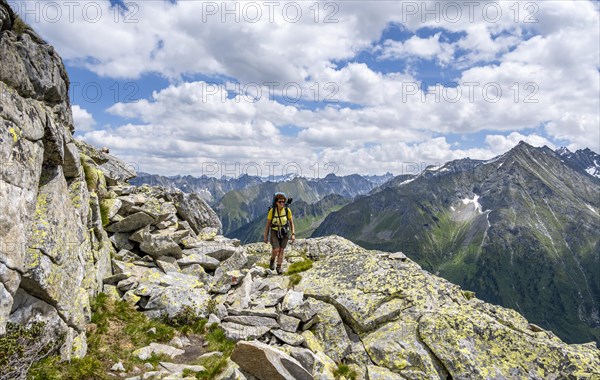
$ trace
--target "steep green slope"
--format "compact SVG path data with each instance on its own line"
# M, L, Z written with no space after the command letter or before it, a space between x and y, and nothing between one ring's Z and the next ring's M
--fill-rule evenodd
M476 292L481 299L518 310L532 321L553 331L569 342L600 341L600 180L565 165L553 151L547 148L537 148L521 143L508 153L488 162L465 160L449 163L442 168L427 170L416 179L403 182L358 200L331 215L318 227L313 236L339 234L365 247L393 251L400 250L431 271Z

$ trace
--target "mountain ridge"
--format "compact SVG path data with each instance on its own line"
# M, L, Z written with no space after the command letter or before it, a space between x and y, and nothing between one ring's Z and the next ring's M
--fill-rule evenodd
M465 167L466 161L451 162L434 171L425 171L415 178L403 181L395 186L359 199L328 216L311 236L315 237L332 234L339 234L367 248L391 251L401 250L427 269L476 292L485 300L518 309L536 323L549 327L564 337L574 336L576 341L599 340L600 322L595 316L600 305L600 277L593 269L599 266L600 204L600 181L584 171L568 165L550 148L536 148L521 142L510 151L491 160L471 162ZM561 322L559 309L566 308L569 322ZM549 278L538 268L546 268L553 275ZM540 296L534 290L528 291L534 285L539 288ZM550 290L544 283L553 284ZM533 273L526 273L530 265Z

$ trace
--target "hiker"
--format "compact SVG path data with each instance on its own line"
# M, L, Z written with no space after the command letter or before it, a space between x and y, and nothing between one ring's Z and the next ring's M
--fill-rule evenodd
M295 229L291 211L286 204L286 197L284 193L275 193L273 205L269 211L264 232L264 243L269 242L268 235L270 230L270 241L272 248L272 252L270 262L270 269L274 270L275 260L277 260L277 273L282 274L283 253L289 238L292 244L295 240Z

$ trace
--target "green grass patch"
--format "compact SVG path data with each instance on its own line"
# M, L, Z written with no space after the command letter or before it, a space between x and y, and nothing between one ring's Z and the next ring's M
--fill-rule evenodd
M268 262L260 263L256 262L258 263L255 263L255 265L261 267L265 269L270 269L269 263Z
M103 227L107 227L110 222L108 215L111 204L111 202L114 202L114 200L102 200L100 203L100 212L102 224Z
M462 293L464 297L468 300L475 298L475 292L466 290L463 290Z
M87 330L87 337L88 351L86 356L80 359L74 358L70 362L60 363L60 356L49 357L34 364L29 372L28 379L114 379L108 373L110 369L116 362L121 361L127 371L145 362L155 364L168 358L155 355L144 361L132 355L133 351L154 342L166 343L175 336L176 331L174 327L166 325L160 321L148 319L145 315L137 311L134 307L123 301L115 301L102 292L92 303L92 318ZM154 333L149 330L154 329Z
M197 334L208 343L207 350L223 352L223 356L203 359L193 363L203 365L207 370L197 373L190 371L187 375L201 379L212 379L226 367L227 361L236 343L227 339L224 331L216 325L206 327L207 319L201 318L192 307L185 307L172 318L164 317L158 320L151 320L128 303L114 300L102 292L92 303L92 318L87 331L88 353L83 359L74 358L69 362L61 362L59 356L48 357L34 364L28 374L28 379L92 379L107 380L116 378L109 374L112 366L121 360L129 376L134 376L131 372L135 367L142 368L144 363L151 363L156 367L160 361L172 361L164 355L153 355L144 361L132 355L134 351L153 342L167 343L178 333ZM10 351L0 344L0 355ZM32 333L32 337L38 336Z
M26 31L30 29L30 28L19 16L15 16L15 18L12 27L12 31L16 33L17 35L21 35Z
M163 317L162 321L166 324L174 327L184 334L191 334L189 333L201 334L205 333L205 328L207 321L205 318L200 317L192 307L185 305L173 318Z
M289 280L290 280L289 285L290 288L292 288L300 283L302 279L302 276L299 274L295 273L295 274L290 275Z
M214 378L215 376L223 371L227 365L227 361L234 349L235 343L227 338L223 329L214 324L208 327L208 332L205 337L208 344L208 352L217 351L222 352L224 355L220 357L216 356L200 360L198 363L206 368L206 370L196 374L196 378L206 380Z
M343 364L338 364L338 365L337 369L333 372L334 375L336 380L344 379L349 380L356 380L358 376L356 372L353 370L347 365Z
M98 172L96 168L94 167L90 158L83 154L80 154L80 161L84 171L85 180L89 191L96 191L98 182L99 181Z
M57 339L49 334L47 330L44 328L45 324L41 322L35 322L29 326L22 326L8 322L6 326L6 333L0 337L0 374L2 374L2 378L21 378L32 363L54 353L63 344L63 338Z
M313 261L309 259L305 259L305 260L297 262L292 264L288 267L287 274L290 275L302 272L311 269L313 265Z

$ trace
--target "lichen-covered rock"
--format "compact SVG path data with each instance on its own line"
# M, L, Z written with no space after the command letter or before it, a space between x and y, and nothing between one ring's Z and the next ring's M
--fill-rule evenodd
M320 340L327 355L337 362L341 362L351 351L351 343L345 330L343 322L335 308L331 305L321 302L320 309L317 314L317 322L311 329L316 338Z
M299 334L293 333L278 329L274 329L276 330L271 330L271 333L280 340L285 343L294 346L300 346L303 342L304 344L304 338L303 336Z
M149 198L146 202L139 206L133 206L127 211L130 213L140 212L144 212L154 218L154 224L166 221L168 219L175 216L177 211L175 207L171 202L167 202L160 200L156 198Z
M171 256L177 258L182 258L183 254L182 250L176 241L175 242L169 234L162 234L161 232L155 233L145 233L139 247L144 252L155 258L163 256Z
M509 377L535 379L561 379L565 378L594 379L600 374L600 356L597 349L575 345L570 346L558 341L545 338L538 338L505 325L491 315L476 309L459 310L441 307L436 313L435 318L425 314L419 322L419 336L435 354L455 379Z
M455 379L486 378L573 378L590 379L600 372L600 357L598 349L580 345L567 345L557 338L542 332L531 331L526 320L516 312L482 302L476 299L467 300L459 287L426 272L410 260L396 260L372 251L361 250L360 254L332 255L314 264L312 269L302 273L303 281L297 287L306 297L318 299L335 307L341 318L361 339L372 360L380 367L384 367L403 378L413 379L432 378L446 378L446 374ZM307 339L307 343L316 349L325 345L321 338L317 338L318 344Z
M0 0L0 90L2 97L0 112L0 220L0 272L0 290L3 294L0 304L0 333L4 331L7 319L23 324L38 319L53 320L46 328L57 334L64 333L65 343L60 351L64 359L85 354L85 325L89 318L89 297L97 294L102 288L102 278L110 274L110 255L113 249L102 226L98 195L102 189L100 176L96 176L93 190L98 192L91 197L83 168L84 156L79 154L72 137L73 123L68 96L68 78L61 60L52 47L44 42L33 30L19 21L19 30L13 30L15 17L5 0Z
M166 273L173 272L180 272L181 270L178 264L177 265L177 261L174 257L166 256L162 256L158 258L155 261L157 265L162 271Z
M172 318L186 306L190 307L200 315L207 316L208 302L211 298L203 288L195 288L176 286L168 286L166 287L156 287L151 290L148 302L142 305L143 309L148 316L156 318L165 314Z
M417 329L419 323L409 318L385 324L362 339L364 347L375 365L385 367L398 373L402 373L405 378L412 379L430 379L435 380L448 377L448 373L440 363L432 356L429 348L420 338Z
M39 189L29 245L28 254L24 261L21 285L27 292L39 298L56 307L65 318L67 323L80 331L84 330L86 317L81 311L86 309L89 314L89 307L87 295L79 290L85 276L84 255L90 251L90 247L85 245L87 229L78 223L79 219L76 215L68 195L67 184L60 167L46 168L47 178L43 178ZM70 293L64 290L71 289Z
M114 224L109 225L106 230L110 232L124 232L135 231L154 222L153 218L147 214L143 212L138 212L128 216L124 219Z
M405 377L391 371L387 368L373 365L367 365L367 370L368 380L406 380Z
M300 363L290 356L268 345L258 342L239 342L236 346L232 354L231 359L239 365L244 370L261 379L284 380L313 380L313 376L304 369Z
M361 252L363 249L350 241L341 237L335 235L310 239L301 239L297 240L293 247L293 250L301 253L310 259L317 260L326 258L330 256L354 254Z
M210 270L214 270L218 267L220 263L219 261L200 252L193 249L190 250L183 250L183 257L178 260L178 264L183 267L195 264L199 264L204 268Z
M13 311L10 316L9 322L22 325L35 322L40 322L44 323L44 337L38 338L53 341L60 339L61 334L65 339L65 343L61 349L63 352L63 357L82 357L85 353L85 334L76 331L66 323L58 313L56 308L40 299L27 293L26 291L20 288L14 296Z

